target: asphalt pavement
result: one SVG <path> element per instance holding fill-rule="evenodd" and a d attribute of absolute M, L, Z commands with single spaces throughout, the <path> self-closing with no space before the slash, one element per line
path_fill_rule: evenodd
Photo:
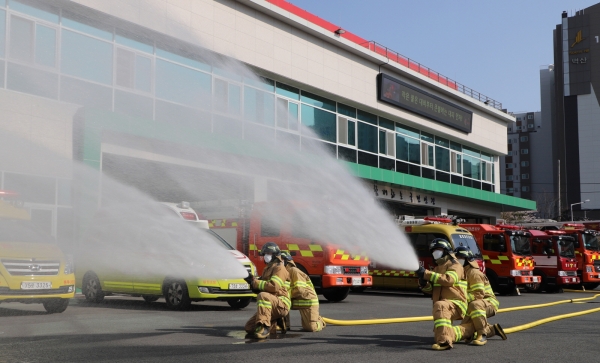
<path fill-rule="evenodd" d="M 169 311 L 163 300 L 148 304 L 140 298 L 113 296 L 98 304 L 86 302 L 79 294 L 63 314 L 46 314 L 42 306 L 13 303 L 0 303 L 0 362 L 226 362 L 230 361 L 243 362 L 424 362 L 438 360 L 450 362 L 591 362 L 600 361 L 600 312 L 550 323 L 509 335 L 506 342 L 497 337 L 490 339 L 487 345 L 479 347 L 457 343 L 452 351 L 431 351 L 433 322 L 358 326 L 327 326 L 321 333 L 300 332 L 300 315 L 292 310 L 292 330 L 284 335 L 278 335 L 263 341 L 245 338 L 244 324 L 255 310 L 255 303 L 242 310 L 232 310 L 225 302 L 196 302 L 188 312 Z M 431 314 L 431 300 L 418 294 L 391 292 L 352 293 L 344 302 L 332 303 L 321 300 L 321 316 L 341 320 L 423 316 Z M 506 328 L 557 315 L 600 307 L 600 298 L 589 302 L 565 304 L 551 307 L 500 314 L 489 320 Z M 499 296 L 501 308 L 591 296 L 585 293 L 539 294 L 524 293 L 520 296 Z"/>

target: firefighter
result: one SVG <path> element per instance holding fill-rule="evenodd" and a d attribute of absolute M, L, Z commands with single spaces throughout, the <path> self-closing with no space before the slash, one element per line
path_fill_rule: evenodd
<path fill-rule="evenodd" d="M 301 317 L 302 327 L 305 331 L 314 332 L 321 331 L 326 325 L 319 313 L 319 301 L 313 285 L 308 275 L 296 267 L 291 255 L 285 251 L 280 254 L 285 263 L 285 266 L 290 276 L 292 308 L 294 310 L 299 310 Z M 289 314 L 287 320 L 289 323 Z"/>
<path fill-rule="evenodd" d="M 278 246 L 273 242 L 267 242 L 261 249 L 260 254 L 264 259 L 266 266 L 260 279 L 256 279 L 250 274 L 244 279 L 250 284 L 252 289 L 260 291 L 257 296 L 257 313 L 254 314 L 245 325 L 245 329 L 247 333 L 252 334 L 259 339 L 265 339 L 269 336 L 271 332 L 275 332 L 275 322 L 281 329 L 282 333 L 286 333 L 285 318 L 288 314 L 291 307 L 291 302 L 289 296 L 289 291 L 287 287 L 290 281 L 290 277 L 280 256 L 281 252 Z"/>
<path fill-rule="evenodd" d="M 455 249 L 455 255 L 460 264 L 464 266 L 466 276 L 468 285 L 467 290 L 467 300 L 468 304 L 467 313 L 461 324 L 463 331 L 463 336 L 467 342 L 472 340 L 472 344 L 480 346 L 486 344 L 488 338 L 497 334 L 504 340 L 508 338 L 499 324 L 489 325 L 487 318 L 494 316 L 499 308 L 499 303 L 494 294 L 488 279 L 485 274 L 481 272 L 473 254 L 467 247 L 460 246 Z M 477 337 L 473 340 L 473 331 L 477 332 Z"/>
<path fill-rule="evenodd" d="M 429 244 L 429 250 L 437 266 L 431 271 L 420 266 L 416 273 L 419 278 L 419 283 L 425 293 L 432 294 L 433 304 L 434 334 L 435 343 L 431 347 L 435 350 L 446 350 L 453 348 L 453 342 L 461 340 L 462 336 L 460 328 L 452 325 L 452 320 L 459 320 L 463 318 L 467 310 L 466 295 L 466 284 L 463 266 L 459 264 L 452 252 L 452 248 L 449 242 L 441 238 L 436 238 Z"/>

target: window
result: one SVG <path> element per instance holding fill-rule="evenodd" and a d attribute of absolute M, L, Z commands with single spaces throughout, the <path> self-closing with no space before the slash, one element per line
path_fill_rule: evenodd
<path fill-rule="evenodd" d="M 462 155 L 454 151 L 450 151 L 450 158 L 451 166 L 450 164 L 451 170 L 449 170 L 453 173 L 461 174 L 462 172 Z"/>
<path fill-rule="evenodd" d="M 528 149 L 522 149 L 520 150 L 521 154 L 528 154 Z"/>
<path fill-rule="evenodd" d="M 529 166 L 529 162 L 527 161 L 522 161 L 521 163 L 521 167 L 527 167 Z"/>
<path fill-rule="evenodd" d="M 480 170 L 482 161 L 468 155 L 463 155 L 463 175 L 473 179 L 480 180 Z"/>
<path fill-rule="evenodd" d="M 131 51 L 119 48 L 118 47 L 116 54 L 116 85 L 122 87 L 147 92 L 151 92 L 151 83 L 152 73 L 151 58 L 137 54 Z"/>
<path fill-rule="evenodd" d="M 504 234 L 484 234 L 483 239 L 483 249 L 486 251 L 502 252 L 506 252 L 506 245 L 504 241 Z"/>
<path fill-rule="evenodd" d="M 273 126 L 275 117 L 274 108 L 274 96 L 270 94 L 251 87 L 245 86 L 244 89 L 244 116 L 248 121 Z"/>
<path fill-rule="evenodd" d="M 527 116 L 527 120 L 528 119 L 530 120 L 534 118 L 534 115 L 530 114 L 528 114 Z"/>
<path fill-rule="evenodd" d="M 10 58 L 21 62 L 39 65 L 49 67 L 56 67 L 57 29 L 39 24 L 37 24 L 33 21 L 12 15 L 11 17 L 10 34 L 10 45 L 9 54 Z"/>
<path fill-rule="evenodd" d="M 509 193 L 513 193 L 514 192 L 514 188 L 507 188 L 507 192 Z"/>
<path fill-rule="evenodd" d="M 378 131 L 377 127 L 362 122 L 358 122 L 358 143 L 357 147 L 361 150 L 377 153 L 378 149 L 377 147 L 378 141 Z"/>
<path fill-rule="evenodd" d="M 286 100 L 287 99 L 277 98 L 277 126 L 281 128 L 297 131 L 299 124 L 298 122 L 299 118 L 299 106 L 297 103 Z"/>
<path fill-rule="evenodd" d="M 62 30 L 61 59 L 61 71 L 65 74 L 108 85 L 112 85 L 113 71 L 112 67 L 113 61 L 113 45 L 109 43 L 67 30 Z"/>
<path fill-rule="evenodd" d="M 309 104 L 321 108 L 331 111 L 336 111 L 336 103 L 333 101 L 320 96 L 319 96 L 303 91 L 301 97 L 301 102 Z"/>
<path fill-rule="evenodd" d="M 527 186 L 522 186 L 521 189 L 522 192 L 529 192 L 529 187 Z"/>
<path fill-rule="evenodd" d="M 395 158 L 395 144 L 394 146 L 395 133 L 387 131 L 383 129 L 379 129 L 379 153 L 387 155 Z"/>
<path fill-rule="evenodd" d="M 416 139 L 406 136 L 400 134 L 396 134 L 396 158 L 400 160 L 406 161 L 417 164 L 420 164 L 420 141 Z"/>
<path fill-rule="evenodd" d="M 507 163 L 506 165 L 506 169 L 510 169 L 514 167 L 514 164 L 512 163 Z"/>
<path fill-rule="evenodd" d="M 430 166 L 433 167 L 435 166 L 434 159 L 434 146 L 423 142 L 422 144 L 421 142 L 421 157 L 422 165 Z"/>
<path fill-rule="evenodd" d="M 521 136 L 520 139 L 521 142 L 525 142 L 529 141 L 528 138 L 528 136 Z"/>
<path fill-rule="evenodd" d="M 528 128 L 531 129 L 535 128 L 534 127 L 534 124 L 528 124 Z"/>
<path fill-rule="evenodd" d="M 302 104 L 301 116 L 302 124 L 312 130 L 320 139 L 331 142 L 336 142 L 336 114 Z"/>
<path fill-rule="evenodd" d="M 436 145 L 435 150 L 435 157 L 436 169 L 448 172 L 450 171 L 450 150 L 447 149 Z M 436 138 L 436 143 L 438 140 L 438 138 Z"/>
<path fill-rule="evenodd" d="M 512 144 L 512 139 L 509 138 L 507 141 L 508 144 Z"/>
<path fill-rule="evenodd" d="M 529 179 L 529 174 L 527 173 L 525 174 L 521 174 L 521 179 Z"/>
<path fill-rule="evenodd" d="M 492 164 L 488 162 L 483 162 L 482 160 L 481 165 L 481 180 L 488 182 L 492 182 L 492 170 L 493 164 Z"/>
<path fill-rule="evenodd" d="M 299 100 L 300 96 L 300 90 L 294 87 L 289 86 L 279 82 L 277 82 L 276 89 L 276 93 L 278 94 L 295 100 Z"/>
<path fill-rule="evenodd" d="M 512 181 L 513 179 L 513 175 L 507 175 L 506 178 L 507 181 Z"/>

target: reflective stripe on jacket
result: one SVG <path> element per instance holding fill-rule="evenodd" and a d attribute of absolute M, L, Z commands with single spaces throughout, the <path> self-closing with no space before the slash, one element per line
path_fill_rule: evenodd
<path fill-rule="evenodd" d="M 467 297 L 469 303 L 474 300 L 479 299 L 484 299 L 491 303 L 495 307 L 497 311 L 499 307 L 499 302 L 496 298 L 494 294 L 488 279 L 486 275 L 484 274 L 477 268 L 467 265 L 465 268 L 465 272 L 467 277 L 468 287 L 468 293 Z"/>
<path fill-rule="evenodd" d="M 429 282 L 421 291 L 432 294 L 432 299 L 434 303 L 441 300 L 447 300 L 452 302 L 461 310 L 463 315 L 467 312 L 467 300 L 466 296 L 467 284 L 463 267 L 457 263 L 453 256 L 448 255 L 444 257 L 442 263 L 436 266 L 433 271 L 426 270 L 423 278 Z"/>
<path fill-rule="evenodd" d="M 290 276 L 291 284 L 291 289 L 292 309 L 296 309 L 309 308 L 316 305 L 319 305 L 319 301 L 315 290 L 309 276 L 296 267 L 294 263 L 290 261 L 287 263 L 286 268 Z"/>

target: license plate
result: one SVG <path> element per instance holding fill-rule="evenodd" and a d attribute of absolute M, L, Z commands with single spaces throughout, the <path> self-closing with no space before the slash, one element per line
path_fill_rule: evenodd
<path fill-rule="evenodd" d="M 25 290 L 46 289 L 51 289 L 52 287 L 52 283 L 50 282 L 22 282 L 21 285 L 21 289 Z"/>
<path fill-rule="evenodd" d="M 230 283 L 229 285 L 229 289 L 232 290 L 246 290 L 250 288 L 248 283 Z"/>
<path fill-rule="evenodd" d="M 361 281 L 362 279 L 358 277 L 353 277 L 352 280 L 352 285 L 354 286 L 358 286 L 362 285 L 362 281 Z"/>

